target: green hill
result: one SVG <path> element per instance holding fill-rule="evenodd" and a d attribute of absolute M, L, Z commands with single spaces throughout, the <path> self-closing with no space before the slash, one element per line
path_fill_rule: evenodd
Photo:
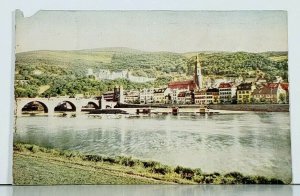
<path fill-rule="evenodd" d="M 16 73 L 15 77 L 16 81 L 16 97 L 33 97 L 38 95 L 40 91 L 40 87 L 46 85 L 51 86 L 39 96 L 70 95 L 80 93 L 95 94 L 99 94 L 113 87 L 112 85 L 121 84 L 126 88 L 140 88 L 152 86 L 159 86 L 165 84 L 174 79 L 183 79 L 192 78 L 197 52 L 191 52 L 182 54 L 169 52 L 147 52 L 126 48 L 102 48 L 98 49 L 93 49 L 70 51 L 35 51 L 20 53 L 16 54 Z M 269 80 L 273 80 L 276 76 L 280 76 L 287 80 L 288 61 L 287 52 L 275 52 L 255 53 L 237 52 L 233 53 L 227 52 L 199 52 L 204 76 L 217 77 L 236 77 L 240 76 L 245 77 L 254 77 L 257 70 L 264 73 L 265 77 Z M 97 81 L 86 77 L 88 67 L 91 68 L 96 74 L 99 69 L 108 69 L 112 71 L 121 70 L 129 70 L 134 75 L 139 76 L 154 77 L 159 78 L 155 82 L 144 84 L 136 84 L 125 80 L 109 81 Z"/>

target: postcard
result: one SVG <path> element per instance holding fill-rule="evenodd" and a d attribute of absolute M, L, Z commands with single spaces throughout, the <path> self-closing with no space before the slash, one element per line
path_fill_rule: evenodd
<path fill-rule="evenodd" d="M 24 17 L 21 11 L 16 11 L 15 81 L 14 86 L 13 179 L 15 185 L 101 184 L 290 184 L 292 179 L 289 97 L 287 11 L 282 11 L 41 11 L 30 17 Z"/>

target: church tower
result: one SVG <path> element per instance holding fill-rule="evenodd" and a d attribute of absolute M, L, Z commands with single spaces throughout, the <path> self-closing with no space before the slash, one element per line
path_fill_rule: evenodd
<path fill-rule="evenodd" d="M 194 75 L 195 73 L 194 79 L 196 84 L 199 89 L 202 89 L 202 79 L 201 66 L 199 58 L 199 54 L 197 54 L 197 62 L 195 66 L 195 71 Z"/>

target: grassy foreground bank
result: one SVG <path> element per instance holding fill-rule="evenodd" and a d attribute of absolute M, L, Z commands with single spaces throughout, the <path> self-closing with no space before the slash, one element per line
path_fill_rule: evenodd
<path fill-rule="evenodd" d="M 13 170 L 14 184 L 21 185 L 37 185 L 60 184 L 172 184 L 176 183 L 183 184 L 285 184 L 282 180 L 260 176 L 245 176 L 237 172 L 233 172 L 225 174 L 216 173 L 208 174 L 203 173 L 200 169 L 192 169 L 179 166 L 175 167 L 171 167 L 154 161 L 145 161 L 119 156 L 114 158 L 95 155 L 85 155 L 78 152 L 70 151 L 62 151 L 54 149 L 49 149 L 29 144 L 14 144 L 14 161 Z"/>

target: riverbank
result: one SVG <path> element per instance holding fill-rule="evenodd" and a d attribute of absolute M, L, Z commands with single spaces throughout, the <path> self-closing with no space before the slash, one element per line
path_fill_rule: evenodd
<path fill-rule="evenodd" d="M 158 162 L 133 159 L 130 157 L 107 157 L 96 155 L 86 155 L 73 151 L 62 151 L 54 149 L 49 149 L 29 144 L 19 144 L 14 144 L 14 161 L 13 170 L 14 184 L 19 185 L 38 185 L 61 184 L 284 184 L 283 180 L 258 176 L 245 176 L 237 172 L 233 172 L 226 174 L 215 173 L 209 174 L 204 173 L 199 169 L 184 168 L 179 166 L 175 167 L 164 165 Z"/>
<path fill-rule="evenodd" d="M 208 106 L 212 109 L 217 110 L 240 111 L 246 111 L 267 112 L 289 112 L 289 104 L 212 104 Z M 171 111 L 170 108 L 175 107 L 177 107 L 181 109 L 199 109 L 200 105 L 194 105 L 196 104 L 190 105 L 183 105 L 163 104 L 143 104 L 145 105 L 139 104 L 118 104 L 117 107 L 118 108 L 160 108 Z"/>
<path fill-rule="evenodd" d="M 217 105 L 210 105 L 210 108 L 216 110 L 222 110 L 239 111 L 246 111 L 265 112 L 289 112 L 289 104 L 221 104 Z"/>

